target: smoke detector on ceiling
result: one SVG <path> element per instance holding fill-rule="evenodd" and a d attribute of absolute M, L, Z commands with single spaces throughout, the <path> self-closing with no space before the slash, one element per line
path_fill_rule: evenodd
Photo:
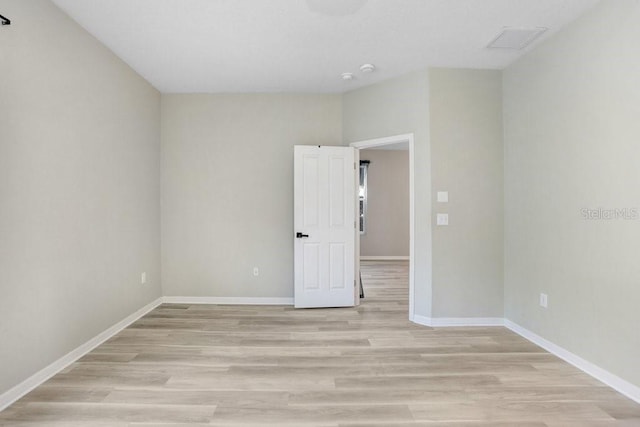
<path fill-rule="evenodd" d="M 363 73 L 370 73 L 374 71 L 375 71 L 375 66 L 372 64 L 364 64 L 360 67 L 360 71 Z"/>
<path fill-rule="evenodd" d="M 344 72 L 346 73 L 342 73 L 341 78 L 345 81 L 350 81 L 354 79 L 355 78 L 354 74 L 349 72 Z"/>
<path fill-rule="evenodd" d="M 496 49 L 507 49 L 520 50 L 525 48 L 546 31 L 548 29 L 543 27 L 533 28 L 513 28 L 505 27 L 487 46 L 487 48 Z"/>

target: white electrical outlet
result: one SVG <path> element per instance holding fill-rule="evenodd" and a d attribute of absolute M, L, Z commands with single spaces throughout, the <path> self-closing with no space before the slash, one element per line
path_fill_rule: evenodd
<path fill-rule="evenodd" d="M 147 280 L 146 272 L 142 272 L 141 275 L 141 276 L 140 280 L 141 284 L 145 284 Z"/>
<path fill-rule="evenodd" d="M 544 293 L 541 293 L 540 295 L 540 299 L 539 303 L 541 307 L 546 308 L 548 307 L 548 295 Z"/>
<path fill-rule="evenodd" d="M 259 276 L 259 271 L 258 267 L 254 267 L 253 270 L 253 275 L 255 276 Z"/>

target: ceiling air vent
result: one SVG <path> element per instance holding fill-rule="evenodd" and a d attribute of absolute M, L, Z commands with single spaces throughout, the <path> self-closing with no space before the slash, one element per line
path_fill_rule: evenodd
<path fill-rule="evenodd" d="M 510 49 L 519 50 L 526 47 L 548 29 L 540 27 L 538 28 L 531 28 L 527 29 L 523 28 L 505 28 L 489 43 L 487 47 L 493 49 Z"/>

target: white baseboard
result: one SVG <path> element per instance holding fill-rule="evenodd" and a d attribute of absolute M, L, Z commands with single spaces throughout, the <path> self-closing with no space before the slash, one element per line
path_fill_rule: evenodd
<path fill-rule="evenodd" d="M 415 314 L 409 319 L 413 322 L 420 325 L 424 326 L 431 327 L 432 319 L 428 317 Z"/>
<path fill-rule="evenodd" d="M 0 395 L 0 412 L 65 368 L 82 357 L 107 340 L 155 308 L 162 303 L 162 297 L 148 304 L 114 325 L 60 358 L 4 393 Z"/>
<path fill-rule="evenodd" d="M 567 362 L 635 401 L 640 403 L 640 388 L 582 358 L 515 323 L 505 318 L 504 325 L 509 329 Z"/>
<path fill-rule="evenodd" d="M 412 320 L 413 322 L 424 326 L 433 327 L 448 327 L 489 326 L 504 326 L 504 318 L 434 318 L 417 315 L 414 315 Z"/>
<path fill-rule="evenodd" d="M 574 366 L 589 375 L 600 381 L 636 402 L 640 403 L 640 387 L 636 386 L 604 369 L 578 356 L 507 319 L 497 318 L 433 318 L 417 315 L 413 315 L 410 320 L 418 324 L 429 327 L 466 326 L 504 326 L 514 332 Z"/>
<path fill-rule="evenodd" d="M 363 261 L 406 261 L 410 260 L 410 256 L 360 256 L 360 260 Z"/>
<path fill-rule="evenodd" d="M 431 318 L 431 327 L 452 327 L 479 326 L 504 326 L 504 318 Z"/>
<path fill-rule="evenodd" d="M 281 297 L 283 298 L 265 297 L 193 297 L 171 296 L 166 296 L 162 298 L 162 303 L 185 304 L 195 304 L 230 305 L 293 305 L 294 301 L 293 298 Z"/>
<path fill-rule="evenodd" d="M 293 305 L 293 298 L 254 298 L 232 297 L 161 297 L 138 310 L 124 319 L 73 350 L 4 393 L 0 395 L 0 412 L 62 370 L 88 353 L 104 342 L 118 333 L 143 316 L 163 303 L 204 304 L 235 305 Z"/>

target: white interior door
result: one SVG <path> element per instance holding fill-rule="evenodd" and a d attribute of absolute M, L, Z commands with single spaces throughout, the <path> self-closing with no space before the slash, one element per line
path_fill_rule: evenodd
<path fill-rule="evenodd" d="M 294 146 L 294 300 L 296 308 L 354 306 L 355 300 L 356 199 L 355 187 L 356 167 L 356 156 L 355 149 L 351 147 L 305 146 Z"/>

